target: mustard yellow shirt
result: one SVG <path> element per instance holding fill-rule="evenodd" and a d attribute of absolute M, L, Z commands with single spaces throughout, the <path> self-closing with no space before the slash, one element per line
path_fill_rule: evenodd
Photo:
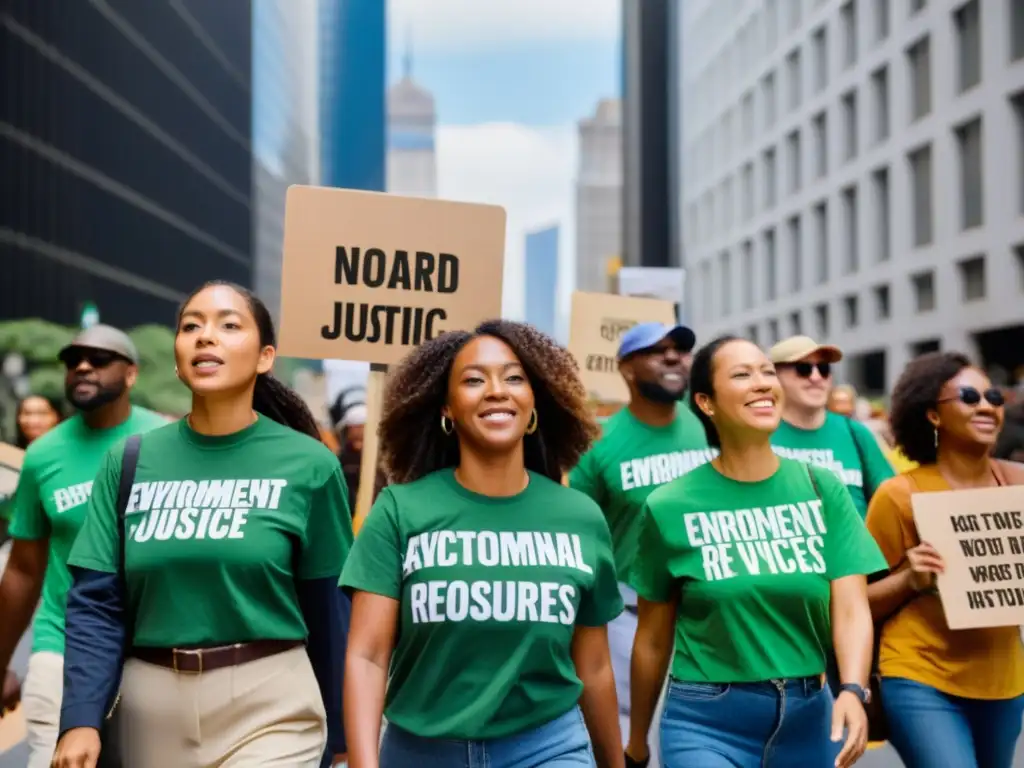
<path fill-rule="evenodd" d="M 1008 699 L 1024 694 L 1024 651 L 1020 627 L 985 628 L 953 631 L 948 629 L 938 594 L 927 593 L 917 596 L 883 625 L 879 651 L 879 671 L 882 676 L 904 678 L 930 686 L 948 694 L 971 699 L 990 700 Z M 911 493 L 952 490 L 935 465 L 926 465 L 889 479 L 878 488 L 870 503 L 866 523 L 891 568 L 901 570 L 907 567 L 905 552 L 920 543 L 911 507 Z"/>

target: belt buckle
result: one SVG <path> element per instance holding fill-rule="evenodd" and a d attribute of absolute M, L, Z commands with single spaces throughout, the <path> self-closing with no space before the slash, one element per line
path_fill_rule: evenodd
<path fill-rule="evenodd" d="M 173 671 L 178 674 L 202 674 L 203 670 L 203 650 L 182 649 L 174 648 L 172 651 L 172 663 Z M 195 672 L 179 669 L 178 662 L 178 658 L 179 654 L 196 656 L 199 661 L 199 669 Z"/>

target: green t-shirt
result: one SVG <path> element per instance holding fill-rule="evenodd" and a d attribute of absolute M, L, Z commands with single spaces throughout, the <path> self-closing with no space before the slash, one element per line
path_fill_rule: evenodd
<path fill-rule="evenodd" d="M 43 583 L 41 604 L 34 621 L 33 652 L 45 651 L 63 654 L 66 601 L 72 580 L 67 564 L 69 553 L 85 518 L 90 491 L 104 456 L 111 446 L 130 435 L 145 432 L 167 424 L 167 419 L 145 408 L 133 407 L 128 419 L 116 427 L 99 430 L 88 427 L 80 415 L 75 415 L 32 442 L 27 451 L 12 504 L 13 516 L 10 532 L 13 538 L 36 541 L 48 538 L 48 562 Z"/>
<path fill-rule="evenodd" d="M 747 682 L 816 675 L 825 671 L 827 650 L 832 646 L 830 626 L 830 582 L 849 575 L 874 573 L 887 568 L 886 562 L 855 510 L 850 496 L 833 473 L 783 458 L 775 475 L 761 482 L 745 483 L 726 478 L 710 463 L 651 494 L 646 506 L 641 541 L 644 555 L 635 563 L 634 580 L 640 597 L 662 603 L 680 597 L 672 677 L 687 682 Z"/>
<path fill-rule="evenodd" d="M 134 616 L 133 645 L 148 647 L 211 646 L 258 640 L 300 640 L 308 635 L 297 597 L 295 579 L 337 578 L 352 542 L 351 518 L 340 463 L 324 444 L 261 415 L 253 425 L 229 436 L 203 436 L 188 428 L 186 419 L 144 435 L 127 514 L 126 569 L 129 602 Z M 71 566 L 116 573 L 119 553 L 116 504 L 123 444 L 109 451 L 94 485 L 88 516 L 69 558 Z"/>
<path fill-rule="evenodd" d="M 871 496 L 883 482 L 893 476 L 894 472 L 875 438 L 865 425 L 829 411 L 822 426 L 814 430 L 804 430 L 782 421 L 772 437 L 773 447 L 778 455 L 832 470 L 848 488 L 860 517 L 864 520 Z"/>
<path fill-rule="evenodd" d="M 656 488 L 711 460 L 718 452 L 709 448 L 703 426 L 687 405 L 679 404 L 675 421 L 664 427 L 650 426 L 640 421 L 625 407 L 605 423 L 602 437 L 582 459 L 569 475 L 569 485 L 593 498 L 602 509 L 611 531 L 618 577 L 621 582 L 628 582 L 633 562 L 636 556 L 640 523 L 639 516 L 648 495 Z"/>
<path fill-rule="evenodd" d="M 583 689 L 569 652 L 575 625 L 604 626 L 622 611 L 607 527 L 599 509 L 588 497 L 532 472 L 526 489 L 513 497 L 493 498 L 471 492 L 456 481 L 453 469 L 444 469 L 405 485 L 390 485 L 382 491 L 361 528 L 340 582 L 346 588 L 390 597 L 401 603 L 385 711 L 388 721 L 422 737 L 477 740 L 503 737 L 530 730 L 566 713 L 576 704 Z"/>

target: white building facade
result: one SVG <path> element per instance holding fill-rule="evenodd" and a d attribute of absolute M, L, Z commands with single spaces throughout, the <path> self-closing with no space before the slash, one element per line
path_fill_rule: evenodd
<path fill-rule="evenodd" d="M 435 102 L 432 94 L 413 80 L 411 54 L 406 54 L 403 77 L 389 89 L 387 96 L 387 119 L 388 123 L 387 154 L 387 192 L 402 195 L 433 198 L 437 196 L 436 146 L 436 115 Z"/>
<path fill-rule="evenodd" d="M 579 121 L 579 162 L 576 186 L 576 290 L 606 293 L 609 289 L 609 260 L 617 258 L 622 249 L 622 103 L 616 99 L 605 99 L 598 103 L 594 115 Z"/>
<path fill-rule="evenodd" d="M 680 193 L 677 203 L 691 315 L 703 339 L 728 331 L 768 344 L 800 331 L 841 346 L 847 354 L 843 376 L 868 392 L 888 392 L 909 358 L 932 349 L 961 350 L 992 367 L 1010 370 L 1024 360 L 1024 3 L 1020 0 L 686 0 L 678 17 L 680 105 L 679 133 Z"/>

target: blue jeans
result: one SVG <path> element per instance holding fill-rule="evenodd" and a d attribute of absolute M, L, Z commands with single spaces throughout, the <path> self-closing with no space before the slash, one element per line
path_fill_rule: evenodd
<path fill-rule="evenodd" d="M 506 737 L 480 741 L 434 739 L 417 736 L 390 723 L 386 726 L 380 753 L 380 768 L 594 768 L 595 764 L 589 738 L 581 712 L 577 706 L 569 712 L 530 731 Z"/>
<path fill-rule="evenodd" d="M 665 768 L 821 768 L 832 765 L 843 743 L 831 743 L 830 734 L 833 699 L 828 688 L 822 686 L 819 677 L 792 680 L 733 684 L 685 683 L 673 680 L 670 684 L 661 725 L 661 758 Z"/>
<path fill-rule="evenodd" d="M 881 683 L 882 701 L 890 732 L 890 741 L 907 768 L 944 768 L 949 765 L 958 768 L 1010 768 L 1024 717 L 1024 696 L 1001 700 L 968 699 L 947 694 L 924 684 L 901 678 L 883 678 Z"/>

